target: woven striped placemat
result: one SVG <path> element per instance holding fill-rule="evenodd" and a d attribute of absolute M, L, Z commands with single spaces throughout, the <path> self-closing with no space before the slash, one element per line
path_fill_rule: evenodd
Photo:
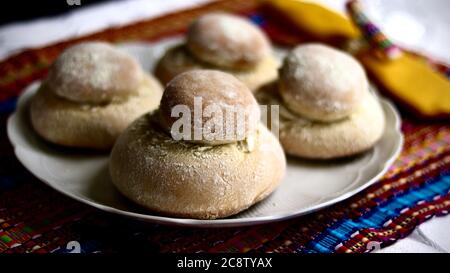
<path fill-rule="evenodd" d="M 416 226 L 432 217 L 447 214 L 450 207 L 450 126 L 446 123 L 418 121 L 403 112 L 402 130 L 405 136 L 405 143 L 402 153 L 384 177 L 377 183 L 347 200 L 313 214 L 286 221 L 250 227 L 219 229 L 201 229 L 168 227 L 140 222 L 102 212 L 61 195 L 40 182 L 19 163 L 3 129 L 0 136 L 0 252 L 11 253 L 34 252 L 72 252 L 69 242 L 75 241 L 80 244 L 82 253 L 103 252 L 107 253 L 124 252 L 308 252 L 367 252 L 378 246 L 384 247 L 409 234 Z M 226 0 L 119 28 L 110 29 L 84 37 L 70 40 L 42 48 L 29 50 L 0 62 L 0 120 L 2 128 L 6 127 L 7 116 L 14 110 L 17 97 L 26 85 L 46 75 L 48 66 L 64 48 L 78 42 L 88 40 L 100 40 L 119 42 L 136 40 L 152 41 L 183 32 L 191 21 L 199 15 L 215 10 L 224 10 L 248 16 L 265 30 L 274 42 L 283 45 L 292 45 L 308 39 L 276 12 L 256 1 Z"/>

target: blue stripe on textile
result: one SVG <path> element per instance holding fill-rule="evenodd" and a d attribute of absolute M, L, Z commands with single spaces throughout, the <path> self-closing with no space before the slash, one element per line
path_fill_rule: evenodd
<path fill-rule="evenodd" d="M 78 243 L 80 247 L 79 252 L 71 252 L 75 250 L 71 249 L 67 249 L 69 248 L 63 246 L 53 251 L 53 253 L 66 253 L 64 254 L 71 253 L 93 253 L 97 251 L 101 248 L 101 244 L 99 241 L 93 240 L 85 240 L 81 241 L 74 241 Z"/>
<path fill-rule="evenodd" d="M 358 218 L 354 219 L 345 219 L 337 222 L 328 228 L 312 241 L 303 249 L 298 249 L 297 252 L 316 253 L 329 253 L 334 252 L 336 245 L 351 238 L 351 235 L 357 231 L 368 228 L 380 228 L 389 220 L 399 216 L 401 211 L 406 208 L 414 206 L 418 202 L 423 200 L 428 201 L 432 201 L 435 196 L 447 194 L 450 190 L 450 174 L 446 173 L 428 181 L 419 187 L 413 188 L 390 199 L 369 211 Z"/>
<path fill-rule="evenodd" d="M 259 26 L 262 26 L 264 23 L 264 19 L 261 15 L 257 14 L 253 14 L 249 16 L 249 19 L 255 24 Z"/>
<path fill-rule="evenodd" d="M 10 190 L 19 186 L 23 184 L 24 182 L 29 180 L 28 178 L 28 174 L 26 173 L 19 173 L 12 175 L 0 176 L 0 194 L 6 190 Z"/>
<path fill-rule="evenodd" d="M 15 110 L 17 101 L 17 97 L 13 97 L 11 98 L 6 99 L 8 100 L 2 101 L 0 103 L 0 114 L 4 114 L 13 112 Z"/>

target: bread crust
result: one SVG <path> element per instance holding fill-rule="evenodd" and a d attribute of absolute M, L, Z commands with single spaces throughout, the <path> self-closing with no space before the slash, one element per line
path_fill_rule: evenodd
<path fill-rule="evenodd" d="M 216 146 L 200 145 L 174 140 L 160 129 L 155 121 L 157 113 L 143 115 L 131 125 L 119 138 L 111 153 L 110 170 L 112 180 L 119 191 L 136 203 L 148 209 L 164 215 L 187 218 L 206 219 L 213 219 L 226 217 L 237 213 L 249 207 L 269 195 L 281 181 L 286 168 L 286 162 L 281 146 L 274 136 L 261 124 L 253 137 L 251 148 L 246 141 Z"/>
<path fill-rule="evenodd" d="M 184 44 L 181 44 L 169 49 L 158 62 L 154 71 L 155 76 L 164 84 L 166 84 L 177 75 L 183 72 L 196 69 L 214 69 L 229 73 L 237 78 L 241 81 L 253 92 L 257 91 L 258 88 L 276 79 L 278 74 L 279 61 L 274 56 L 270 55 L 265 57 L 253 67 L 248 69 L 230 69 L 206 63 L 200 60 L 191 54 Z"/>
<path fill-rule="evenodd" d="M 200 17 L 190 25 L 187 35 L 186 44 L 191 53 L 198 59 L 216 66 L 232 69 L 245 69 L 251 68 L 258 64 L 262 59 L 271 54 L 271 47 L 268 39 L 262 31 L 255 25 L 241 17 L 223 13 L 210 13 Z"/>
<path fill-rule="evenodd" d="M 368 81 L 364 70 L 357 60 L 350 55 L 342 51 L 320 44 L 311 43 L 299 45 L 290 52 L 284 60 L 280 70 L 279 87 L 279 91 L 284 100 L 285 104 L 290 110 L 307 118 L 319 121 L 335 121 L 347 117 L 357 108 L 368 88 Z"/>
<path fill-rule="evenodd" d="M 143 73 L 141 68 L 137 61 L 129 55 L 104 42 L 85 42 L 73 46 L 65 50 L 56 60 L 51 67 L 47 79 L 47 87 L 59 96 L 75 102 L 86 103 L 105 103 L 119 99 L 123 99 L 131 95 L 135 95 L 138 88 L 142 81 Z"/>
<path fill-rule="evenodd" d="M 158 107 L 162 94 L 162 87 L 156 79 L 149 75 L 145 75 L 142 80 L 134 95 L 113 102 L 101 104 L 92 104 L 75 102 L 60 97 L 51 91 L 45 81 L 31 100 L 30 109 L 30 115 L 32 126 L 39 135 L 50 142 L 64 146 L 99 149 L 110 149 L 121 132 L 135 119 L 145 113 Z"/>
<path fill-rule="evenodd" d="M 193 70 L 179 74 L 167 84 L 161 101 L 160 110 L 160 120 L 162 125 L 167 132 L 171 132 L 172 125 L 181 117 L 171 115 L 174 107 L 179 106 L 188 107 L 191 124 L 190 136 L 194 136 L 194 131 L 196 127 L 203 127 L 202 139 L 182 139 L 188 141 L 213 145 L 219 145 L 244 139 L 255 130 L 259 122 L 260 116 L 260 110 L 256 100 L 246 85 L 231 75 L 217 70 Z M 200 119 L 196 119 L 195 113 L 201 113 L 198 111 L 202 111 Z M 214 108 L 217 112 L 206 114 L 208 110 Z M 210 131 L 215 131 L 215 133 L 206 131 L 208 124 Z M 228 129 L 229 133 L 228 137 L 225 136 Z M 219 120 L 215 118 L 219 114 Z M 238 121 L 240 116 L 242 121 Z"/>
<path fill-rule="evenodd" d="M 317 159 L 329 159 L 350 156 L 363 152 L 373 147 L 383 134 L 385 125 L 385 120 L 384 113 L 379 102 L 374 94 L 368 92 L 361 103 L 354 112 L 347 117 L 338 121 L 330 122 L 320 122 L 309 120 L 296 114 L 289 109 L 281 98 L 278 92 L 276 82 L 263 87 L 261 91 L 256 94 L 259 103 L 266 105 L 280 105 L 279 139 L 285 152 L 290 155 L 306 158 Z"/>

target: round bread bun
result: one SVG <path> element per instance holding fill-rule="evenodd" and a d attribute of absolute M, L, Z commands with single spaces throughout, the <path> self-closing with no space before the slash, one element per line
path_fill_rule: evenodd
<path fill-rule="evenodd" d="M 256 96 L 260 104 L 265 105 L 279 105 L 279 139 L 285 152 L 290 155 L 306 158 L 317 159 L 328 159 L 344 157 L 354 155 L 365 151 L 373 147 L 383 134 L 385 125 L 385 120 L 384 113 L 379 102 L 373 93 L 368 92 L 364 99 L 348 117 L 334 122 L 318 122 L 303 118 L 290 110 L 284 103 L 278 93 L 276 84 L 271 84 L 264 87 Z"/>
<path fill-rule="evenodd" d="M 235 69 L 249 68 L 253 67 L 266 57 L 271 54 L 271 46 L 265 34 L 255 25 L 241 17 L 223 13 L 210 13 L 200 17 L 189 27 L 187 37 L 186 45 L 192 54 L 202 61 L 221 67 Z"/>
<path fill-rule="evenodd" d="M 280 70 L 279 91 L 287 107 L 292 111 L 310 119 L 320 121 L 333 121 L 341 119 L 353 113 L 360 103 L 368 88 L 368 81 L 363 68 L 351 55 L 324 45 L 318 44 L 306 44 L 298 46 L 290 52 L 284 61 Z"/>
<path fill-rule="evenodd" d="M 286 169 L 286 163 L 283 151 L 277 140 L 261 123 L 252 138 L 251 145 L 249 140 L 217 146 L 199 145 L 181 141 L 175 141 L 161 129 L 155 120 L 157 115 L 147 114 L 135 121 L 119 138 L 113 148 L 110 159 L 110 172 L 112 181 L 119 191 L 134 202 L 150 210 L 167 216 L 202 219 L 210 219 L 221 218 L 236 214 L 268 196 L 280 182 Z"/>
<path fill-rule="evenodd" d="M 141 115 L 158 107 L 162 94 L 162 87 L 157 80 L 149 75 L 145 75 L 135 91 L 136 95 L 130 96 L 120 101 L 116 101 L 104 104 L 91 104 L 74 102 L 54 94 L 52 90 L 48 88 L 48 81 L 45 81 L 32 99 L 30 107 L 31 122 L 36 132 L 42 137 L 50 142 L 64 146 L 75 147 L 101 149 L 107 149 L 111 148 L 117 138 L 131 122 Z"/>
<path fill-rule="evenodd" d="M 232 75 L 216 70 L 192 70 L 180 74 L 174 78 L 167 84 L 162 97 L 160 107 L 160 121 L 163 127 L 174 136 L 174 133 L 184 134 L 187 132 L 179 132 L 178 128 L 174 131 L 174 124 L 179 120 L 181 115 L 173 115 L 174 106 L 180 106 L 187 107 L 190 124 L 190 131 L 182 139 L 187 141 L 212 145 L 217 145 L 239 141 L 244 139 L 254 132 L 259 122 L 260 116 L 260 109 L 251 91 L 241 82 Z M 197 128 L 200 130 L 196 137 L 194 132 Z M 229 120 L 227 120 L 227 112 L 231 114 Z M 237 122 L 240 114 L 241 122 Z M 181 139 L 181 136 L 174 139 Z M 230 133 L 226 136 L 226 132 Z"/>
<path fill-rule="evenodd" d="M 168 83 L 172 79 L 177 75 L 183 72 L 196 69 L 211 69 L 220 70 L 233 75 L 245 84 L 248 88 L 254 92 L 260 87 L 276 79 L 278 75 L 278 68 L 280 64 L 278 60 L 274 56 L 270 55 L 263 58 L 260 62 L 250 69 L 229 69 L 212 65 L 201 61 L 195 57 L 187 50 L 185 45 L 178 45 L 168 50 L 165 54 L 159 61 L 156 66 L 154 72 L 155 76 L 164 84 Z"/>
<path fill-rule="evenodd" d="M 104 103 L 118 99 L 122 99 L 135 93 L 142 81 L 143 73 L 141 67 L 132 57 L 108 44 L 103 42 L 87 42 L 78 44 L 67 49 L 61 54 L 51 66 L 47 79 L 48 86 L 54 93 L 61 97 L 75 102 L 90 103 Z"/>

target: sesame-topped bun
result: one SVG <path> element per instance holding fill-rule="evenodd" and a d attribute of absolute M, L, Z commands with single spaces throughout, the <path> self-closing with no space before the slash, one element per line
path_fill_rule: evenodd
<path fill-rule="evenodd" d="M 31 123 L 38 134 L 49 142 L 65 146 L 82 148 L 105 149 L 111 148 L 117 138 L 130 123 L 143 114 L 158 107 L 162 94 L 162 86 L 154 77 L 143 72 L 140 66 L 133 58 L 105 43 L 91 42 L 76 45 L 69 48 L 60 55 L 52 66 L 48 76 L 43 82 L 31 101 L 30 108 Z"/>
<path fill-rule="evenodd" d="M 98 103 L 107 102 L 118 99 L 122 99 L 130 95 L 135 95 L 138 88 L 143 78 L 143 74 L 139 65 L 131 56 L 116 49 L 113 46 L 103 42 L 86 42 L 71 47 L 64 51 L 56 60 L 51 67 L 48 75 L 47 82 L 48 88 L 52 89 L 54 93 L 61 97 L 75 102 Z"/>
<path fill-rule="evenodd" d="M 241 82 L 231 75 L 223 72 L 212 70 L 192 70 L 178 75 L 168 83 L 165 90 L 162 98 L 159 112 L 160 116 L 160 122 L 167 131 L 174 133 L 173 127 L 175 122 L 179 119 L 179 115 L 174 115 L 173 112 L 178 110 L 173 108 L 177 106 L 187 107 L 191 126 L 188 141 L 199 143 L 214 145 L 239 141 L 244 139 L 254 132 L 258 124 L 260 113 L 259 107 L 250 90 Z M 195 129 L 202 129 L 200 139 L 195 137 Z M 202 116 L 196 115 L 200 111 L 204 112 Z M 231 118 L 227 118 L 227 112 L 232 114 Z M 231 133 L 225 138 L 227 132 Z"/>
<path fill-rule="evenodd" d="M 285 104 L 292 111 L 308 119 L 319 121 L 334 121 L 347 117 L 354 112 L 368 91 L 368 81 L 363 68 L 353 57 L 343 52 L 324 45 L 316 44 L 307 44 L 298 46 L 289 53 L 280 69 L 279 90 Z"/>
<path fill-rule="evenodd" d="M 244 19 L 233 15 L 222 13 L 211 13 L 200 17 L 189 27 L 187 38 L 187 47 L 196 57 L 205 62 L 227 68 L 244 68 L 253 67 L 271 53 L 270 45 L 266 37 L 255 25 Z"/>

